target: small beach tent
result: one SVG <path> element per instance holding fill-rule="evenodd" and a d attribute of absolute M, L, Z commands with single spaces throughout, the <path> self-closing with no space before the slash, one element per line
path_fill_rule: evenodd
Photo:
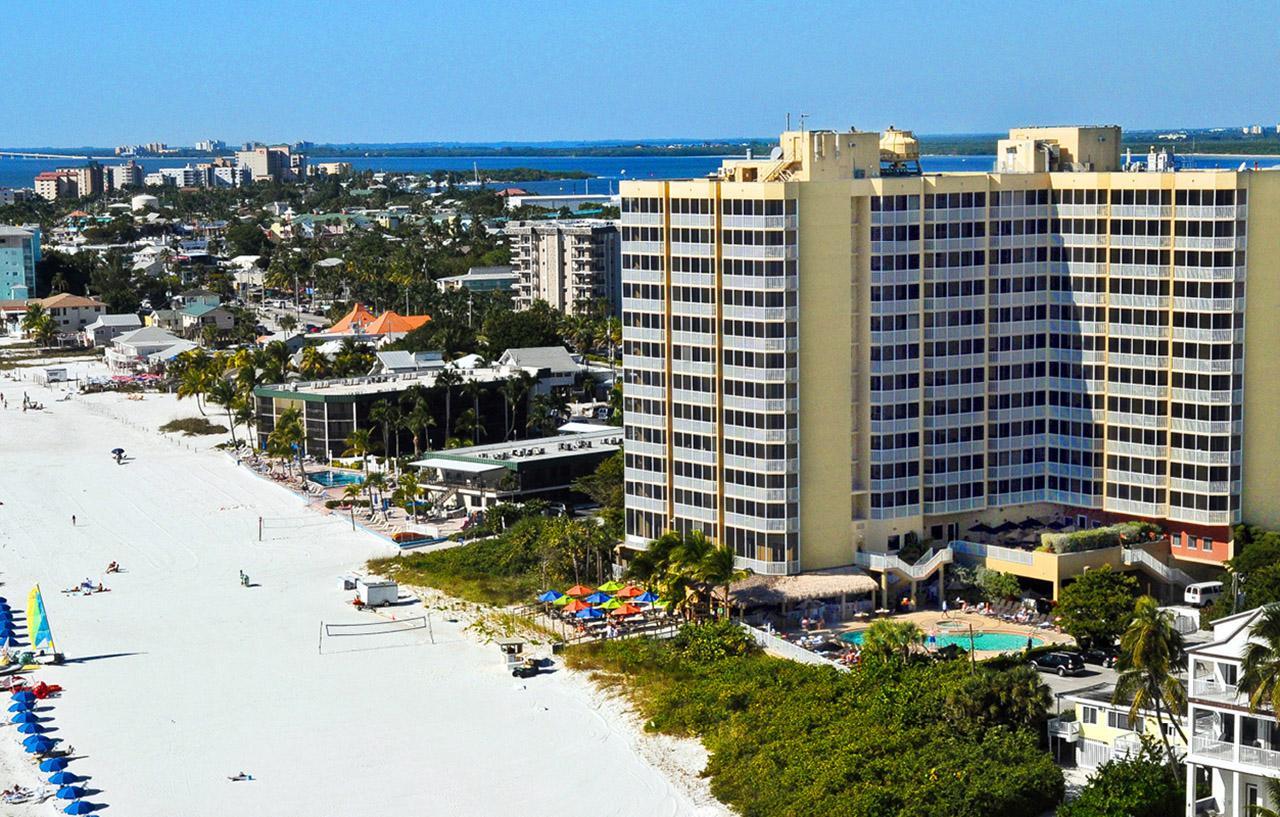
<path fill-rule="evenodd" d="M 38 722 L 40 719 L 36 714 L 27 709 L 24 709 L 16 714 L 11 718 L 11 723 L 31 723 Z"/>
<path fill-rule="evenodd" d="M 44 772 L 54 772 L 63 770 L 70 764 L 66 757 L 56 757 L 54 758 L 49 758 L 40 762 L 39 769 Z"/>
<path fill-rule="evenodd" d="M 658 596 L 652 592 L 646 591 L 645 593 L 632 599 L 632 603 L 638 603 L 651 604 L 658 601 Z"/>
<path fill-rule="evenodd" d="M 78 800 L 84 796 L 85 791 L 82 787 L 76 786 L 65 786 L 57 791 L 57 796 L 59 799 L 72 800 Z"/>
<path fill-rule="evenodd" d="M 584 601 L 580 600 L 574 600 L 565 605 L 565 611 L 571 613 L 576 613 L 586 609 L 591 609 L 591 605 Z"/>
<path fill-rule="evenodd" d="M 625 585 L 617 581 L 612 580 L 599 586 L 598 590 L 609 593 L 614 593 L 617 591 L 622 589 Z"/>
<path fill-rule="evenodd" d="M 555 590 L 549 590 L 536 597 L 539 602 L 547 603 L 554 602 L 565 595 Z"/>
<path fill-rule="evenodd" d="M 598 605 L 609 601 L 611 597 L 608 593 L 596 592 L 584 598 L 584 601 L 594 605 Z"/>
<path fill-rule="evenodd" d="M 573 597 L 581 597 L 589 595 L 593 592 L 593 588 L 579 584 L 569 588 L 566 592 L 566 594 Z"/>
<path fill-rule="evenodd" d="M 600 605 L 599 606 L 601 610 L 613 610 L 623 606 L 624 602 L 618 598 L 614 598 Z"/>
<path fill-rule="evenodd" d="M 624 616 L 641 614 L 644 610 L 632 604 L 624 604 L 609 615 L 616 616 Z"/>
<path fill-rule="evenodd" d="M 591 607 L 587 607 L 576 612 L 575 614 L 576 618 L 583 619 L 596 619 L 604 617 L 606 614 L 600 610 Z"/>
<path fill-rule="evenodd" d="M 618 591 L 617 596 L 624 599 L 632 598 L 641 595 L 645 592 L 644 589 L 633 585 L 630 585 Z"/>

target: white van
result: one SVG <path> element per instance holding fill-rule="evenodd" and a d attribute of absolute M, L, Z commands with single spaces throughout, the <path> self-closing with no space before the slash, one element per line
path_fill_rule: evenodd
<path fill-rule="evenodd" d="M 1201 582 L 1189 585 L 1184 592 L 1184 604 L 1196 607 L 1205 607 L 1214 602 L 1223 592 L 1223 582 L 1211 581 L 1213 582 Z"/>

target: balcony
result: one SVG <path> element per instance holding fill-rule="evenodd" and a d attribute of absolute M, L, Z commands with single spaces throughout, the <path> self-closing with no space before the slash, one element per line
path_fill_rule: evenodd
<path fill-rule="evenodd" d="M 1192 738 L 1192 761 L 1198 763 L 1208 760 L 1256 767 L 1269 776 L 1274 776 L 1280 769 L 1280 751 L 1258 747 L 1227 742 L 1207 736 L 1197 736 Z"/>
<path fill-rule="evenodd" d="M 1069 743 L 1074 743 L 1078 741 L 1081 733 L 1081 726 L 1080 722 L 1073 719 L 1067 720 L 1060 717 L 1048 720 L 1048 733 L 1051 738 L 1055 737 Z"/>
<path fill-rule="evenodd" d="M 1191 681 L 1190 696 L 1208 701 L 1235 703 L 1239 700 L 1239 691 L 1237 685 L 1227 684 L 1215 678 L 1196 678 Z"/>

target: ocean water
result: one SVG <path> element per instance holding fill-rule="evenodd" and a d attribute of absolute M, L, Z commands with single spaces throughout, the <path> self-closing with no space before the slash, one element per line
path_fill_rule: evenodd
<path fill-rule="evenodd" d="M 718 168 L 724 158 L 709 156 L 686 157 L 644 156 L 619 157 L 583 156 L 487 156 L 475 157 L 453 156 L 329 157 L 310 155 L 312 162 L 349 161 L 355 170 L 370 170 L 397 173 L 418 173 L 442 170 L 470 173 L 474 168 L 491 169 L 530 167 L 548 170 L 574 170 L 592 174 L 593 179 L 514 183 L 519 187 L 539 194 L 616 192 L 618 181 L 629 179 L 677 179 L 702 177 Z M 32 187 L 35 174 L 58 167 L 83 165 L 83 160 L 21 159 L 0 156 L 0 187 Z M 924 172 L 989 171 L 994 167 L 994 156 L 948 156 L 926 155 L 921 161 Z M 1178 157 L 1182 166 L 1190 168 L 1235 168 L 1241 165 L 1265 167 L 1280 166 L 1280 156 L 1260 157 L 1189 155 Z M 167 167 L 178 167 L 204 160 L 184 157 L 141 158 L 145 173 Z M 118 163 L 123 160 L 107 158 L 100 160 L 104 165 Z"/>

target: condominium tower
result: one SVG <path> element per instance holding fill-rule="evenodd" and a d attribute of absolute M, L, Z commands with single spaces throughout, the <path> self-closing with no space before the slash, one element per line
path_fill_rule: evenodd
<path fill-rule="evenodd" d="M 636 181 L 622 184 L 622 289 L 625 384 L 627 544 L 637 548 L 666 530 L 701 530 L 733 549 L 741 566 L 774 574 L 853 564 L 856 552 L 892 552 L 909 539 L 951 541 L 973 526 L 1019 514 L 1092 523 L 1149 518 L 1171 532 L 1173 556 L 1216 564 L 1230 555 L 1230 527 L 1243 520 L 1280 527 L 1280 469 L 1275 468 L 1280 377 L 1280 248 L 1273 227 L 1280 216 L 1280 171 L 1175 171 L 1165 159 L 1122 163 L 1119 127 L 1016 129 L 1000 142 L 993 172 L 921 173 L 916 140 L 907 132 L 788 131 L 769 159 L 727 161 L 714 177 L 685 181 Z"/>
<path fill-rule="evenodd" d="M 617 314 L 620 306 L 620 246 L 618 225 L 615 221 L 592 219 L 517 221 L 504 228 L 512 247 L 512 271 L 516 274 L 515 295 L 517 307 L 527 308 L 536 300 L 543 300 L 559 311 L 567 313 L 583 312 L 597 303 L 606 303 L 610 314 Z"/>

